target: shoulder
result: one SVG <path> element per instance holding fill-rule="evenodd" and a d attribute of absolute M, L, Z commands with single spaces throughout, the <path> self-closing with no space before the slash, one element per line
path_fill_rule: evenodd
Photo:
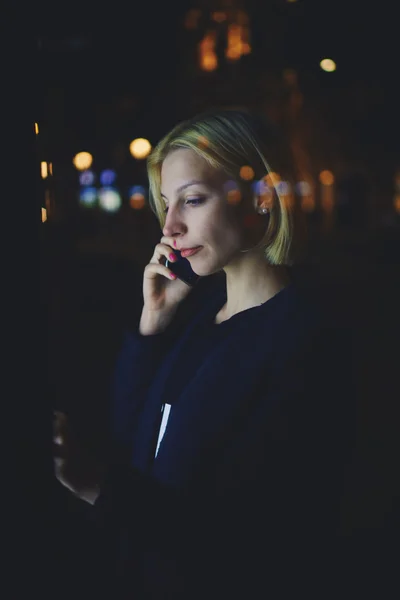
<path fill-rule="evenodd" d="M 270 302 L 266 304 L 258 314 L 253 328 L 254 340 L 266 347 L 273 347 L 274 360 L 283 365 L 295 363 L 308 368 L 319 365 L 321 372 L 329 367 L 334 369 L 345 363 L 348 369 L 352 360 L 353 331 L 349 324 L 349 318 L 327 288 L 318 279 L 302 277 L 297 272 L 289 285 Z"/>

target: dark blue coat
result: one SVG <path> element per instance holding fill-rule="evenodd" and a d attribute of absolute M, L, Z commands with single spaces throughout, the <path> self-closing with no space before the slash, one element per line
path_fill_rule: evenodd
<path fill-rule="evenodd" d="M 128 332 L 116 369 L 113 418 L 115 447 L 114 462 L 94 511 L 111 548 L 119 549 L 114 556 L 120 581 L 129 598 L 205 598 L 266 597 L 274 589 L 274 598 L 285 598 L 290 585 L 309 587 L 319 573 L 331 568 L 339 513 L 343 477 L 351 457 L 354 404 L 348 341 L 335 320 L 293 283 L 263 305 L 241 313 L 217 327 L 211 322 L 226 299 L 224 279 L 214 275 L 193 291 L 176 322 L 165 334 L 145 337 Z M 172 403 L 169 422 L 156 459 L 154 455 L 163 402 Z"/>

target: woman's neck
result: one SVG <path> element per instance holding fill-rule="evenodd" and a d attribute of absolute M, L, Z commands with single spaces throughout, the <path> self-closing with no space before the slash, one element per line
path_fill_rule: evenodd
<path fill-rule="evenodd" d="M 258 254 L 256 255 L 247 255 L 242 257 L 236 262 L 229 265 L 224 269 L 226 274 L 226 281 L 227 301 L 217 315 L 216 322 L 221 322 L 230 318 L 240 312 L 267 302 L 280 291 L 287 286 L 290 281 L 289 273 L 287 268 L 282 266 L 272 266 L 267 263 L 263 255 Z"/>

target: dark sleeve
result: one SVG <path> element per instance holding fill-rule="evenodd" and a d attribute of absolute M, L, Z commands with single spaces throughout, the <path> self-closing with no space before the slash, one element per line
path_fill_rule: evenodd
<path fill-rule="evenodd" d="M 116 361 L 113 378 L 112 401 L 111 409 L 112 413 L 112 429 L 111 434 L 113 443 L 119 446 L 128 443 L 131 439 L 136 419 L 145 401 L 147 392 L 151 383 L 156 376 L 161 361 L 168 347 L 169 341 L 168 335 L 160 334 L 149 336 L 143 336 L 136 332 L 126 332 L 121 350 Z"/>

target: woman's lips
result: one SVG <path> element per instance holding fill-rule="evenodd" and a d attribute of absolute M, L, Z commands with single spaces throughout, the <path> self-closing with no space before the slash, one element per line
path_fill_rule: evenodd
<path fill-rule="evenodd" d="M 186 258 L 193 255 L 199 251 L 200 249 L 201 251 L 202 246 L 198 246 L 198 247 L 186 249 L 181 251 L 181 256 L 185 258 Z"/>

